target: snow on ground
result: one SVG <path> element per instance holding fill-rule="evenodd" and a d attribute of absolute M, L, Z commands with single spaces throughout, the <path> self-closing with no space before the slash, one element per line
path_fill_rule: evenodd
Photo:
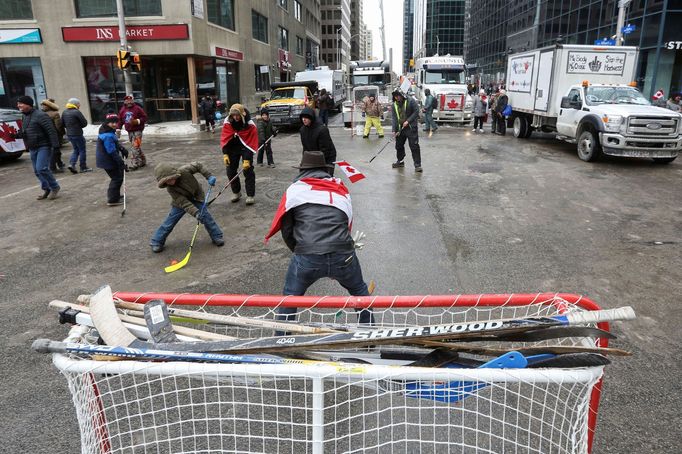
<path fill-rule="evenodd" d="M 195 134 L 200 132 L 197 126 L 192 124 L 191 121 L 177 121 L 175 122 L 169 122 L 154 124 L 149 124 L 145 126 L 144 133 L 145 136 L 183 136 Z M 94 125 L 89 125 L 83 130 L 85 138 L 96 138 L 101 124 L 96 124 Z M 123 137 L 128 136 L 124 132 Z M 215 125 L 219 128 L 219 124 Z"/>

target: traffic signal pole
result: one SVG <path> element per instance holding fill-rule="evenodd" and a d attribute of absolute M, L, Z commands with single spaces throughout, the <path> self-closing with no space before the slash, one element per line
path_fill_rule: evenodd
<path fill-rule="evenodd" d="M 622 30 L 624 26 L 625 18 L 625 11 L 627 7 L 631 0 L 620 0 L 618 3 L 619 11 L 617 20 L 616 41 L 616 46 L 622 46 Z"/>
<path fill-rule="evenodd" d="M 123 6 L 123 0 L 116 0 L 117 11 L 118 17 L 118 23 L 120 42 L 120 46 L 121 50 L 128 51 L 127 37 L 126 32 L 125 18 Z M 126 95 L 133 95 L 132 80 L 130 67 L 122 69 L 124 78 L 124 82 Z"/>

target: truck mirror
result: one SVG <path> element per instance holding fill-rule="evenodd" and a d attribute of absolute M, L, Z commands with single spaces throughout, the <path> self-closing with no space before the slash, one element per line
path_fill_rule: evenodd
<path fill-rule="evenodd" d="M 562 97 L 561 104 L 562 105 L 560 105 L 562 109 L 570 109 L 574 108 L 574 107 L 571 102 L 569 97 L 565 96 L 567 97 Z"/>

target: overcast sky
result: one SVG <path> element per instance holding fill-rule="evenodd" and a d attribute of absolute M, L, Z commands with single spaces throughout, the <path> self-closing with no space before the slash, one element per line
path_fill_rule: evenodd
<path fill-rule="evenodd" d="M 403 19 L 403 0 L 384 0 L 385 29 L 387 53 L 389 48 L 393 48 L 393 65 L 392 69 L 399 74 L 401 73 L 402 61 Z M 381 25 L 380 6 L 380 0 L 364 0 L 364 20 L 366 25 L 373 32 L 373 56 L 381 59 L 382 55 L 382 47 L 380 27 Z"/>

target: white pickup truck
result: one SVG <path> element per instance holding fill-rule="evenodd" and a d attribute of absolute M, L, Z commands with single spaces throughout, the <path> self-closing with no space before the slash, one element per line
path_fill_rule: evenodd
<path fill-rule="evenodd" d="M 674 160 L 682 147 L 682 115 L 663 108 L 651 106 L 647 99 L 630 83 L 634 79 L 638 51 L 637 47 L 601 47 L 578 45 L 558 45 L 550 47 L 508 56 L 507 90 L 512 112 L 508 119 L 516 138 L 528 138 L 534 130 L 556 133 L 558 139 L 577 144 L 578 157 L 585 161 L 594 161 L 603 155 L 651 158 L 660 163 L 668 163 Z"/>

